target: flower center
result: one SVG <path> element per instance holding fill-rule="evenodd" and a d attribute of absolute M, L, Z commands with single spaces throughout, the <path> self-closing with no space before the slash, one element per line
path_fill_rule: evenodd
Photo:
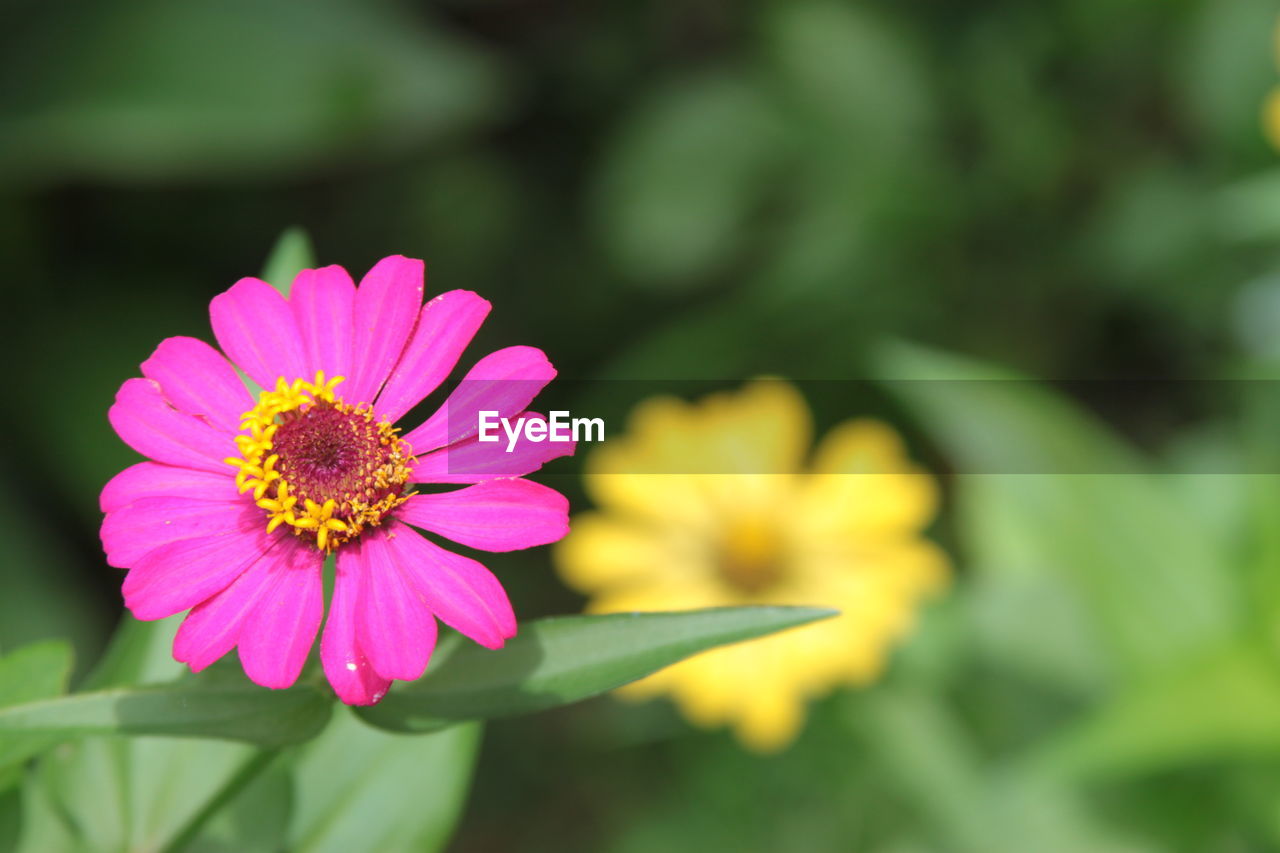
<path fill-rule="evenodd" d="M 782 550 L 777 531 L 766 519 L 741 519 L 731 523 L 724 534 L 719 553 L 719 568 L 722 579 L 730 585 L 749 595 L 758 594 L 782 580 Z"/>
<path fill-rule="evenodd" d="M 241 493 L 252 491 L 256 504 L 266 512 L 268 533 L 285 523 L 297 536 L 314 539 L 318 548 L 327 552 L 358 537 L 365 528 L 378 525 L 390 511 L 410 497 L 403 491 L 411 472 L 411 451 L 388 421 L 377 421 L 369 404 L 348 405 L 334 395 L 334 387 L 344 380 L 340 377 L 327 380 L 321 371 L 312 382 L 298 379 L 288 386 L 281 377 L 275 390 L 263 391 L 256 406 L 244 415 L 241 434 L 235 439 L 242 455 L 225 460 L 239 469 L 235 479 Z"/>

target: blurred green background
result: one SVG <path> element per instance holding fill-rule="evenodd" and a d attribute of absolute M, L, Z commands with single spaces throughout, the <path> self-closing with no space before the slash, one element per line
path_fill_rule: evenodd
<path fill-rule="evenodd" d="M 1259 111 L 1276 75 L 1272 0 L 1052 0 L 1025 2 L 524 2 L 59 2 L 8 0 L 0 40 L 0 231 L 6 305 L 0 648 L 47 636 L 72 636 L 83 673 L 119 618 L 119 573 L 105 565 L 97 540 L 97 490 L 135 456 L 113 436 L 104 416 L 118 386 L 166 335 L 209 336 L 207 301 L 241 276 L 256 273 L 283 228 L 305 227 L 321 260 L 359 272 L 392 252 L 426 258 L 429 289 L 474 289 L 496 305 L 476 349 L 521 342 L 544 348 L 566 378 L 735 380 L 762 374 L 814 379 L 985 375 L 988 363 L 1046 378 L 1271 379 L 1280 368 L 1280 166 L 1261 135 Z M 1085 405 L 1047 384 L 972 404 L 890 383 L 880 396 L 842 398 L 835 383 L 815 383 L 819 429 L 862 411 L 890 412 L 921 457 L 946 475 L 947 508 L 935 531 L 958 564 L 953 592 L 928 610 L 881 685 L 819 702 L 800 742 L 777 758 L 745 754 L 726 733 L 693 733 L 664 702 L 633 706 L 608 699 L 488 727 L 456 851 L 676 850 L 1275 850 L 1280 838 L 1280 477 L 1221 472 L 1279 469 L 1280 407 L 1252 394 L 1241 419 L 1215 419 L 1215 382 L 1169 386 L 1158 400 L 1117 394 Z M 577 610 L 541 550 L 490 559 L 524 617 Z M 1082 471 L 1137 470 L 1130 476 L 970 476 L 1012 442 Z M 548 478 L 584 506 L 572 461 Z"/>

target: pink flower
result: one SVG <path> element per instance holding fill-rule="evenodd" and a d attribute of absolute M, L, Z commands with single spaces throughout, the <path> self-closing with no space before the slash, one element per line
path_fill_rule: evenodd
<path fill-rule="evenodd" d="M 237 646 L 245 673 L 260 686 L 285 689 L 297 680 L 324 617 L 322 569 L 326 553 L 336 553 L 336 580 L 320 647 L 324 671 L 339 697 L 350 705 L 380 701 L 392 679 L 415 679 L 424 673 L 436 641 L 436 618 L 488 648 L 498 648 L 517 632 L 513 611 L 501 583 L 480 562 L 444 549 L 419 533 L 417 528 L 472 548 L 501 552 L 554 542 L 568 533 L 567 502 L 558 492 L 520 477 L 573 450 L 572 443 L 526 443 L 508 454 L 504 443 L 477 442 L 477 412 L 496 409 L 502 418 L 520 415 L 556 372 L 540 350 L 516 345 L 481 358 L 435 414 L 403 436 L 394 424 L 445 381 L 492 306 L 474 293 L 454 290 L 423 304 L 423 262 L 394 255 L 377 263 L 356 288 L 346 270 L 335 266 L 299 272 L 288 299 L 260 279 L 244 278 L 210 303 L 212 327 L 223 353 L 196 338 L 168 338 L 141 367 L 144 376 L 124 382 L 108 417 L 121 439 L 148 458 L 115 476 L 102 491 L 102 538 L 109 564 L 129 570 L 123 585 L 125 604 L 139 620 L 156 620 L 190 609 L 174 642 L 174 657 L 199 672 Z M 456 490 L 414 493 L 418 483 L 467 484 Z M 236 366 L 263 390 L 255 400 L 235 371 Z"/>

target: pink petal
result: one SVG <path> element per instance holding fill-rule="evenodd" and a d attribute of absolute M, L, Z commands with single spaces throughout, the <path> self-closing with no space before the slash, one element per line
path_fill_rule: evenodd
<path fill-rule="evenodd" d="M 267 283 L 255 278 L 244 278 L 212 300 L 210 307 L 211 321 L 215 336 L 222 350 L 255 382 L 264 389 L 273 389 L 279 377 L 290 383 L 297 378 L 313 378 L 305 372 L 307 365 L 300 332 L 289 304 L 277 290 Z"/>
<path fill-rule="evenodd" d="M 164 618 L 193 607 L 224 589 L 274 544 L 279 544 L 284 534 L 267 535 L 264 527 L 250 533 L 230 532 L 208 537 L 171 542 L 147 553 L 128 574 L 123 585 L 125 604 L 135 617 L 143 621 Z"/>
<path fill-rule="evenodd" d="M 438 411 L 404 438 L 418 454 L 458 442 L 477 432 L 479 411 L 496 411 L 499 417 L 508 417 L 522 411 L 557 373 L 541 350 L 525 346 L 513 346 L 488 354 L 472 368 Z"/>
<path fill-rule="evenodd" d="M 516 633 L 515 617 L 506 593 L 497 578 L 479 562 L 441 548 L 402 524 L 395 523 L 387 538 L 395 559 L 437 618 L 484 646 L 496 649 Z"/>
<path fill-rule="evenodd" d="M 506 441 L 495 443 L 480 443 L 477 436 L 472 436 L 456 444 L 433 451 L 417 458 L 412 475 L 415 483 L 475 483 L 497 478 L 520 477 L 539 470 L 545 463 L 562 456 L 572 455 L 577 447 L 573 442 L 566 443 L 545 441 L 537 443 L 520 438 L 510 454 L 506 452 Z M 546 416 L 537 413 L 525 412 L 516 417 L 528 419 L 546 421 Z"/>
<path fill-rule="evenodd" d="M 490 311 L 491 304 L 472 292 L 457 290 L 436 297 L 423 306 L 412 337 L 377 401 L 378 414 L 394 422 L 436 389 L 448 376 Z"/>
<path fill-rule="evenodd" d="M 321 658 L 325 674 L 341 701 L 349 705 L 374 705 L 385 695 L 390 683 L 374 671 L 357 639 L 357 614 L 363 605 L 366 574 L 364 563 L 356 556 L 356 546 L 348 546 L 338 551 L 335 581 L 329 612 L 321 641 Z"/>
<path fill-rule="evenodd" d="M 141 365 L 144 376 L 159 383 L 163 396 L 176 408 L 188 414 L 205 416 L 211 423 L 227 432 L 239 433 L 243 413 L 253 406 L 253 401 L 245 385 L 227 360 L 207 343 L 191 337 L 173 337 L 162 341 L 150 358 Z"/>
<path fill-rule="evenodd" d="M 381 529 L 364 535 L 356 546 L 355 560 L 363 564 L 366 575 L 360 611 L 357 615 L 357 635 L 370 663 L 378 674 L 389 679 L 411 680 L 420 677 L 425 670 L 436 642 L 437 626 L 424 599 L 408 581 L 389 548 L 387 534 Z"/>
<path fill-rule="evenodd" d="M 284 689 L 295 683 L 306 661 L 322 620 L 324 607 L 322 581 L 323 554 L 317 549 L 291 537 L 285 547 L 275 549 L 265 562 L 269 563 L 270 584 L 243 624 L 238 643 L 240 656 L 246 675 L 256 684 L 275 689 Z"/>
<path fill-rule="evenodd" d="M 238 496 L 230 466 L 222 473 L 172 466 L 148 461 L 135 464 L 123 470 L 107 483 L 100 496 L 100 507 L 103 512 L 113 512 L 143 498 L 156 497 L 183 497 L 206 501 L 235 501 Z"/>
<path fill-rule="evenodd" d="M 378 262 L 362 280 L 356 294 L 354 312 L 354 368 L 346 383 L 341 387 L 343 400 L 352 404 L 373 401 L 399 359 L 411 334 L 423 301 L 424 283 L 423 261 L 393 255 Z"/>
<path fill-rule="evenodd" d="M 356 289 L 349 274 L 340 266 L 333 265 L 313 270 L 301 270 L 292 284 L 289 302 L 302 337 L 306 366 L 305 377 L 311 379 L 317 370 L 323 370 L 327 377 L 343 376 L 349 380 L 352 374 L 353 320 Z M 345 389 L 340 385 L 337 390 L 340 397 Z"/>
<path fill-rule="evenodd" d="M 414 495 L 396 513 L 402 521 L 470 547 L 491 551 L 508 551 L 556 542 L 568 533 L 568 501 L 559 493 L 543 485 L 522 479 L 496 479 L 450 492 Z"/>
<path fill-rule="evenodd" d="M 272 568 L 275 564 L 274 553 L 269 551 L 258 559 L 224 590 L 194 607 L 184 620 L 175 638 L 173 654 L 176 661 L 187 663 L 195 673 L 203 670 L 231 650 L 239 640 L 241 627 L 265 591 L 271 589 L 273 579 Z M 287 547 L 287 543 L 281 543 L 281 547 Z"/>
<path fill-rule="evenodd" d="M 199 539 L 228 532 L 246 532 L 265 527 L 265 515 L 248 500 L 214 501 L 183 497 L 157 497 L 142 498 L 105 516 L 100 533 L 108 564 L 123 568 L 133 567 L 148 553 L 169 543 L 189 539 Z"/>
<path fill-rule="evenodd" d="M 223 459 L 238 453 L 232 438 L 200 418 L 180 412 L 164 399 L 159 384 L 150 379 L 136 378 L 125 381 L 117 394 L 115 403 L 108 412 L 108 419 L 117 433 L 130 447 L 153 460 L 173 465 L 223 473 L 230 469 Z"/>

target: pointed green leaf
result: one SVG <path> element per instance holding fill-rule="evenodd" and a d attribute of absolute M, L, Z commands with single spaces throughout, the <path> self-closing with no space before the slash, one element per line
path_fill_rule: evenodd
<path fill-rule="evenodd" d="M 315 264 L 315 254 L 309 237 L 305 229 L 295 226 L 285 230 L 278 239 L 269 256 L 263 272 L 263 278 L 283 294 L 288 296 L 294 278 L 301 269 L 312 268 Z"/>
<path fill-rule="evenodd" d="M 467 642 L 440 650 L 448 656 L 436 662 L 423 679 L 391 692 L 379 705 L 357 711 L 371 724 L 396 731 L 430 731 L 460 720 L 514 715 L 546 709 L 582 700 L 626 684 L 709 648 L 758 637 L 835 615 L 835 610 L 798 607 L 734 607 L 680 612 L 628 613 L 550 618 L 528 623 L 502 650 L 491 651 Z"/>
<path fill-rule="evenodd" d="M 242 684 L 209 686 L 186 684 L 110 689 L 27 703 L 0 709 L 0 734 L 19 733 L 44 734 L 62 737 L 103 734 L 153 735 L 217 738 L 274 746 L 306 740 L 322 730 L 331 710 L 327 695 L 309 684 L 282 691 L 269 691 L 246 682 Z"/>

